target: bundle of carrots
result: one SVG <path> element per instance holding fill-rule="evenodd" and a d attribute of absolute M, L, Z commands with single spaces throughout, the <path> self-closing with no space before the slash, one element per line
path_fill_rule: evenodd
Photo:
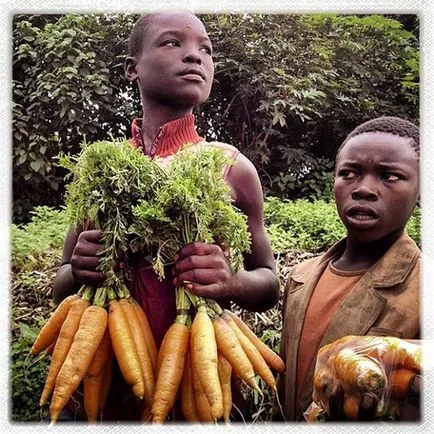
<path fill-rule="evenodd" d="M 130 297 L 125 278 L 121 271 L 115 272 L 113 266 L 128 249 L 129 241 L 126 229 L 131 223 L 131 206 L 150 192 L 151 181 L 155 179 L 155 166 L 138 151 L 134 149 L 126 141 L 85 144 L 81 154 L 76 157 L 62 156 L 59 163 L 74 175 L 73 181 L 67 185 L 66 208 L 72 227 L 84 224 L 89 227 L 102 229 L 104 249 L 101 256 L 99 268 L 106 278 L 100 287 L 82 287 L 78 293 L 63 300 L 41 330 L 30 353 L 37 354 L 44 349 L 52 348 L 51 361 L 44 389 L 40 401 L 41 406 L 45 405 L 51 395 L 50 413 L 51 421 L 56 422 L 62 410 L 82 381 L 84 388 L 84 405 L 89 421 L 95 421 L 99 411 L 104 407 L 112 375 L 111 366 L 115 356 L 121 372 L 127 383 L 131 385 L 134 395 L 152 405 L 157 349 L 145 314 L 138 304 Z"/>
<path fill-rule="evenodd" d="M 107 288 L 99 288 L 95 291 L 91 288 L 83 287 L 78 294 L 71 295 L 62 301 L 38 334 L 31 351 L 32 356 L 52 347 L 51 361 L 44 388 L 40 400 L 40 406 L 45 405 L 51 394 L 50 415 L 52 423 L 56 422 L 60 413 L 83 380 L 84 390 L 84 405 L 88 420 L 94 422 L 104 407 L 111 381 L 113 357 L 117 360 L 121 373 L 137 398 L 144 398 L 147 405 L 152 405 L 155 383 L 154 379 L 157 356 L 157 348 L 144 311 L 126 291 L 120 298 Z"/>
<path fill-rule="evenodd" d="M 201 148 L 192 153 L 181 151 L 173 158 L 169 167 L 163 167 L 123 141 L 86 143 L 79 157 L 61 157 L 60 164 L 74 175 L 74 179 L 67 187 L 66 206 L 73 226 L 88 222 L 90 227 L 102 229 L 104 249 L 101 253 L 99 268 L 106 278 L 102 287 L 83 287 L 79 293 L 64 300 L 41 331 L 34 345 L 33 354 L 53 347 L 52 359 L 41 401 L 43 406 L 51 395 L 50 417 L 55 423 L 61 410 L 83 380 L 85 407 L 89 420 L 95 420 L 106 399 L 111 373 L 110 366 L 115 356 L 123 376 L 137 398 L 145 401 L 144 421 L 163 422 L 173 406 L 179 390 L 186 420 L 214 421 L 222 418 L 228 421 L 231 404 L 229 383 L 232 372 L 261 394 L 255 379 L 257 373 L 274 391 L 276 386 L 270 367 L 279 373 L 284 369 L 281 359 L 257 339 L 247 327 L 229 312 L 223 312 L 215 301 L 196 298 L 183 287 L 176 288 L 178 315 L 166 335 L 158 353 L 144 312 L 130 296 L 122 271 L 114 271 L 113 264 L 132 253 L 143 255 L 151 264 L 158 275 L 164 277 L 164 267 L 174 261 L 174 257 L 183 246 L 194 241 L 214 243 L 217 238 L 227 247 L 228 259 L 235 271 L 242 266 L 244 253 L 251 248 L 246 216 L 232 206 L 231 192 L 221 176 L 226 165 L 231 163 L 221 150 Z"/>
<path fill-rule="evenodd" d="M 220 420 L 229 422 L 232 403 L 231 377 L 233 373 L 254 390 L 262 394 L 254 376 L 259 375 L 272 390 L 276 392 L 276 382 L 272 371 L 283 372 L 284 364 L 280 357 L 262 342 L 237 315 L 228 310 L 222 310 L 216 302 L 195 296 L 179 286 L 177 290 L 178 301 L 177 305 L 179 314 L 165 336 L 158 357 L 158 369 L 154 401 L 151 411 L 152 422 L 160 423 L 165 420 L 175 403 L 178 392 L 182 412 L 186 420 L 193 422 L 214 422 Z M 189 319 L 189 310 L 191 304 L 195 310 L 193 320 Z"/>
<path fill-rule="evenodd" d="M 417 341 L 408 341 L 393 337 L 359 336 L 345 336 L 321 348 L 318 354 L 314 376 L 314 388 L 313 397 L 317 406 L 316 411 L 320 406 L 327 414 L 328 410 L 328 396 L 338 385 L 342 385 L 344 392 L 344 399 L 343 408 L 345 416 L 348 420 L 357 420 L 358 410 L 362 394 L 367 393 L 375 394 L 378 398 L 377 419 L 394 419 L 399 418 L 400 406 L 406 394 L 410 380 L 421 372 L 421 347 Z"/>

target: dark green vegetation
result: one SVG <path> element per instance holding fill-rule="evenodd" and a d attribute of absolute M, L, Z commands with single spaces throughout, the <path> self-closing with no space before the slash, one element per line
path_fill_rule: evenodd
<path fill-rule="evenodd" d="M 210 100 L 196 111 L 200 134 L 235 145 L 253 161 L 260 174 L 266 194 L 282 198 L 307 198 L 314 200 L 329 197 L 332 165 L 336 150 L 342 140 L 356 125 L 369 118 L 385 114 L 402 116 L 417 123 L 419 108 L 419 73 L 418 21 L 416 16 L 350 15 L 317 14 L 313 15 L 207 15 L 202 18 L 214 43 L 215 79 Z M 61 151 L 77 154 L 84 137 L 89 142 L 128 135 L 131 119 L 141 113 L 138 91 L 124 78 L 123 65 L 129 31 L 137 15 L 88 15 L 68 14 L 64 15 L 15 15 L 13 24 L 13 164 L 14 222 L 29 221 L 29 210 L 38 205 L 61 206 L 64 187 L 64 170 L 58 167 L 54 158 Z"/>

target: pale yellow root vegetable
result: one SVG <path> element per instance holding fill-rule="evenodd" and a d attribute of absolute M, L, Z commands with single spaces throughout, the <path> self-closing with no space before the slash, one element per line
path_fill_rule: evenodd
<path fill-rule="evenodd" d="M 191 329 L 191 338 L 193 341 L 192 362 L 195 367 L 199 380 L 206 395 L 211 408 L 211 416 L 215 421 L 223 417 L 223 397 L 218 372 L 218 363 L 217 346 L 215 338 L 213 324 L 206 310 L 205 306 L 200 306 L 196 314 Z"/>
<path fill-rule="evenodd" d="M 175 322 L 168 330 L 164 336 L 159 355 L 159 366 L 152 409 L 152 421 L 155 423 L 161 423 L 165 420 L 175 401 L 180 383 L 182 378 L 189 339 L 190 331 L 186 325 L 181 323 Z"/>
<path fill-rule="evenodd" d="M 219 351 L 218 356 L 218 369 L 220 382 L 222 390 L 223 398 L 223 418 L 226 423 L 229 423 L 230 419 L 230 414 L 232 406 L 232 391 L 231 384 L 232 368 L 230 364 L 223 355 Z"/>
<path fill-rule="evenodd" d="M 107 325 L 107 311 L 102 307 L 93 305 L 87 308 L 84 312 L 81 318 L 80 323 L 67 356 L 60 370 L 56 380 L 50 407 L 50 415 L 52 423 L 56 422 L 62 408 L 66 405 L 72 394 L 78 387 L 84 377 L 105 332 Z"/>

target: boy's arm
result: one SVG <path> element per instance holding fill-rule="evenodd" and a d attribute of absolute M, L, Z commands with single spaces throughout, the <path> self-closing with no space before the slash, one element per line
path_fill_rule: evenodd
<path fill-rule="evenodd" d="M 103 280 L 102 273 L 95 270 L 99 263 L 99 259 L 97 255 L 102 246 L 100 243 L 101 235 L 101 231 L 97 230 L 77 231 L 70 229 L 65 240 L 62 260 L 61 265 L 55 277 L 53 291 L 54 302 L 59 303 L 67 296 L 77 292 L 81 285 L 87 283 L 97 283 Z"/>
<path fill-rule="evenodd" d="M 191 282 L 186 286 L 198 295 L 225 301 L 231 300 L 243 308 L 252 311 L 263 311 L 272 307 L 277 303 L 279 296 L 279 281 L 276 273 L 274 257 L 269 239 L 266 232 L 263 220 L 263 194 L 261 184 L 256 170 L 251 162 L 244 156 L 240 154 L 236 162 L 231 168 L 226 181 L 231 185 L 236 206 L 247 215 L 249 230 L 251 234 L 251 253 L 245 256 L 244 269 L 236 273 L 232 272 L 221 248 L 215 245 L 201 243 L 192 243 L 182 249 L 179 253 L 175 267 L 175 283 Z"/>

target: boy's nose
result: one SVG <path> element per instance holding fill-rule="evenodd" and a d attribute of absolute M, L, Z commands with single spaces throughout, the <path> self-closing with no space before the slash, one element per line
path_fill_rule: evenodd
<path fill-rule="evenodd" d="M 201 64 L 201 59 L 199 55 L 192 50 L 189 50 L 184 56 L 183 61 L 187 63 L 194 63 Z"/>
<path fill-rule="evenodd" d="M 377 192 L 367 184 L 363 184 L 356 187 L 352 192 L 352 199 L 355 200 L 365 199 L 366 200 L 377 200 L 378 196 Z"/>

